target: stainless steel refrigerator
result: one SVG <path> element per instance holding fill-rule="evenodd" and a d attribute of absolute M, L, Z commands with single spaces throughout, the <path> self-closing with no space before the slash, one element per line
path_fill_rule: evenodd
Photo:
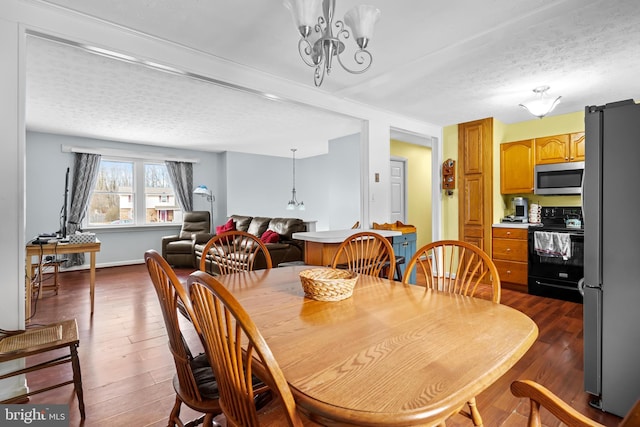
<path fill-rule="evenodd" d="M 624 416 L 640 396 L 640 162 L 640 105 L 628 100 L 599 106 L 590 106 L 585 108 L 585 171 L 583 185 L 584 244 L 585 260 L 583 289 L 584 299 L 584 385 L 587 392 L 594 395 L 593 405 L 613 414 Z"/>

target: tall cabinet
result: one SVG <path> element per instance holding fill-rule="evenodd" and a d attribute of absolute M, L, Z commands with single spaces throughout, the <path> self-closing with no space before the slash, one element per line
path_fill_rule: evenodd
<path fill-rule="evenodd" d="M 459 216 L 459 239 L 477 246 L 487 253 L 491 253 L 492 202 L 493 198 L 492 188 L 493 158 L 493 118 L 458 124 L 458 148 Z"/>

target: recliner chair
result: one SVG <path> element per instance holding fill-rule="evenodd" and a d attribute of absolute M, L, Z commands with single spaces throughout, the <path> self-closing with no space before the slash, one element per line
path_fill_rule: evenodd
<path fill-rule="evenodd" d="M 214 236 L 210 231 L 210 213 L 207 211 L 183 212 L 183 224 L 179 235 L 166 236 L 162 238 L 162 257 L 171 265 L 175 267 L 197 267 L 194 248 L 196 244 L 205 244 Z"/>

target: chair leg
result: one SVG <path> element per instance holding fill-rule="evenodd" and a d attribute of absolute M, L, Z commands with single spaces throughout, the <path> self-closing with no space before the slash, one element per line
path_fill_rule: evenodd
<path fill-rule="evenodd" d="M 85 418 L 85 409 L 83 397 L 83 392 L 81 374 L 79 359 L 77 351 L 77 344 L 70 345 L 72 367 L 73 373 L 73 377 L 75 390 L 78 400 L 79 410 L 81 415 L 81 419 L 84 420 Z"/>
<path fill-rule="evenodd" d="M 471 419 L 473 423 L 473 425 L 477 427 L 481 427 L 483 426 L 483 422 L 480 414 L 477 408 L 476 402 L 476 398 L 474 397 L 468 401 L 467 404 L 469 408 Z"/>
<path fill-rule="evenodd" d="M 179 418 L 181 406 L 182 403 L 176 394 L 176 397 L 174 405 L 170 414 L 170 415 L 168 423 L 168 427 L 175 427 L 177 423 L 176 422 L 177 419 L 179 423 Z"/>

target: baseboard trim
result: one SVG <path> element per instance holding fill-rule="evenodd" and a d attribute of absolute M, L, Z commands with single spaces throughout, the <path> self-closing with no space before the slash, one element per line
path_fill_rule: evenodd
<path fill-rule="evenodd" d="M 96 263 L 96 268 L 113 267 L 131 265 L 144 264 L 144 259 L 140 259 L 136 260 L 129 260 L 113 262 L 101 263 Z M 60 272 L 72 271 L 76 271 L 87 270 L 91 269 L 89 264 L 84 264 L 82 265 L 69 267 L 67 268 L 60 268 Z"/>

